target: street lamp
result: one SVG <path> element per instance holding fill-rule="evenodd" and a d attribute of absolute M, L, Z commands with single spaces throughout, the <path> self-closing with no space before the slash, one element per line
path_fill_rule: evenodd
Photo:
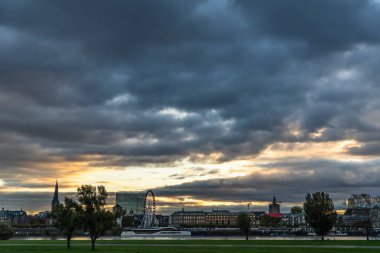
<path fill-rule="evenodd" d="M 249 212 L 249 208 L 251 204 L 252 206 L 252 203 L 248 203 L 247 206 L 247 212 Z"/>

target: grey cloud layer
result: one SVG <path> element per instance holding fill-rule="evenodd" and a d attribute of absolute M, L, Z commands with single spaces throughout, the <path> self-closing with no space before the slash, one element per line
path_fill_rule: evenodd
<path fill-rule="evenodd" d="M 375 156 L 380 153 L 379 122 L 372 115 L 379 111 L 379 75 L 377 69 L 380 51 L 379 4 L 371 1 L 252 1 L 14 1 L 0 0 L 0 153 L 2 178 L 12 179 L 14 171 L 41 176 L 46 174 L 52 162 L 82 160 L 81 155 L 96 155 L 102 157 L 93 162 L 93 166 L 115 166 L 119 167 L 173 162 L 197 154 L 222 153 L 221 161 L 247 156 L 253 157 L 270 144 L 278 142 L 305 142 L 353 139 L 363 142 L 363 146 L 350 149 L 350 154 Z M 312 139 L 309 134 L 325 127 L 322 137 Z M 288 134 L 294 126 L 300 133 L 296 136 Z M 40 169 L 32 167 L 39 162 L 47 165 Z"/>
<path fill-rule="evenodd" d="M 270 201 L 274 195 L 280 200 L 286 203 L 303 203 L 306 192 L 326 191 L 331 193 L 337 207 L 342 208 L 345 199 L 351 194 L 353 190 L 359 192 L 367 192 L 374 195 L 378 194 L 378 187 L 380 167 L 380 160 L 372 160 L 364 163 L 354 162 L 339 162 L 331 160 L 306 160 L 304 161 L 287 161 L 276 163 L 265 164 L 261 165 L 262 168 L 277 169 L 270 174 L 264 173 L 253 173 L 247 176 L 234 178 L 203 180 L 155 189 L 156 195 L 173 197 L 180 196 L 185 196 L 205 200 L 250 202 L 255 201 Z"/>

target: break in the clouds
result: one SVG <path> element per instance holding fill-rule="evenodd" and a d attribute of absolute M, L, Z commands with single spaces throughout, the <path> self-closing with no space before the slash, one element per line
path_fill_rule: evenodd
<path fill-rule="evenodd" d="M 274 193 L 286 201 L 301 201 L 306 191 L 327 190 L 341 200 L 348 194 L 364 190 L 378 192 L 374 180 L 379 169 L 380 137 L 379 71 L 380 59 L 380 4 L 375 0 L 285 1 L 238 0 L 160 1 L 58 1 L 22 1 L 0 0 L 0 187 L 3 192 L 47 191 L 56 178 L 62 179 L 67 191 L 72 191 L 79 182 L 85 183 L 92 173 L 104 173 L 100 181 L 116 182 L 113 190 L 133 189 L 134 185 L 152 185 L 168 197 L 177 194 L 205 200 L 252 201 L 269 199 Z M 302 146 L 305 152 L 291 154 L 293 163 L 280 154 L 288 149 L 267 153 L 278 145 Z M 145 183 L 134 182 L 131 169 L 141 168 L 155 176 L 141 176 L 135 179 Z M 125 186 L 115 181 L 121 171 L 125 172 Z M 321 152 L 321 146 L 334 149 L 333 153 Z M 237 161 L 249 163 L 240 168 Z M 350 177 L 353 172 L 363 177 Z M 318 153 L 312 148 L 319 144 Z"/>

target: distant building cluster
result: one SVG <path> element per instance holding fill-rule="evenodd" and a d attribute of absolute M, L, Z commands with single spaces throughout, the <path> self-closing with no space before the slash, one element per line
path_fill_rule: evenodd
<path fill-rule="evenodd" d="M 0 222 L 5 223 L 12 225 L 14 225 L 25 224 L 27 221 L 27 214 L 26 212 L 22 210 L 16 211 L 4 210 L 4 208 L 2 208 L 2 210 L 0 212 Z"/>
<path fill-rule="evenodd" d="M 371 197 L 371 195 L 367 194 L 355 194 L 353 195 L 347 199 L 346 204 L 347 208 L 353 209 L 358 208 L 373 208 L 380 207 L 380 197 Z"/>
<path fill-rule="evenodd" d="M 159 225 L 163 226 L 170 225 L 177 227 L 189 229 L 190 228 L 233 228 L 237 226 L 237 218 L 240 213 L 244 212 L 248 214 L 253 228 L 262 229 L 266 230 L 276 228 L 282 231 L 299 231 L 310 232 L 311 229 L 306 222 L 304 213 L 301 207 L 296 208 L 298 209 L 288 213 L 281 213 L 280 201 L 274 196 L 272 201 L 268 205 L 268 211 L 255 211 L 249 210 L 235 211 L 214 209 L 210 211 L 198 210 L 184 210 L 176 211 L 170 215 L 156 215 L 159 219 Z M 338 219 L 334 229 L 335 232 L 354 232 L 363 231 L 358 225 L 362 222 L 370 220 L 370 223 L 374 230 L 379 229 L 380 233 L 380 210 L 379 205 L 380 201 L 380 197 L 372 197 L 367 194 L 361 194 L 357 195 L 353 195 L 346 201 L 347 207 L 344 213 L 338 215 Z M 121 226 L 139 226 L 143 218 L 144 208 L 144 197 L 145 193 L 127 192 L 120 192 L 116 194 L 116 204 L 113 211 L 124 214 L 118 219 Z"/>
<path fill-rule="evenodd" d="M 113 207 L 113 211 L 116 215 L 118 224 L 122 227 L 137 227 L 141 225 L 146 217 L 146 212 L 153 212 L 155 224 L 159 226 L 172 226 L 189 229 L 194 228 L 237 228 L 237 219 L 240 213 L 245 212 L 250 218 L 252 228 L 265 230 L 274 228 L 284 231 L 305 231 L 309 232 L 310 228 L 306 222 L 304 213 L 301 207 L 297 207 L 289 213 L 281 213 L 280 201 L 274 196 L 272 201 L 268 205 L 268 211 L 247 210 L 235 211 L 214 209 L 210 211 L 198 210 L 184 210 L 174 211 L 171 215 L 155 214 L 155 199 L 153 207 L 144 206 L 145 199 L 147 195 L 145 192 L 116 192 L 116 205 Z M 373 231 L 380 232 L 380 197 L 373 197 L 368 194 L 355 194 L 346 199 L 346 209 L 344 213 L 338 214 L 338 218 L 333 231 L 353 234 L 362 232 L 364 223 L 369 225 Z M 49 215 L 60 203 L 58 182 L 56 182 L 53 197 L 51 203 L 51 210 L 38 213 L 34 215 L 28 215 L 24 210 L 0 210 L 0 222 L 7 223 L 16 227 L 51 227 L 53 222 Z"/>
<path fill-rule="evenodd" d="M 50 211 L 43 211 L 32 215 L 28 215 L 26 211 L 22 210 L 5 210 L 3 207 L 0 213 L 0 222 L 9 224 L 10 225 L 18 227 L 44 227 L 52 225 L 52 220 L 49 215 Z M 53 211 L 60 203 L 58 197 L 58 182 L 56 182 L 55 189 L 53 197 L 51 204 L 51 211 Z"/>
<path fill-rule="evenodd" d="M 264 211 L 237 211 L 233 212 L 228 210 L 220 210 L 216 209 L 208 212 L 206 211 L 185 211 L 185 210 L 174 212 L 171 216 L 172 225 L 179 227 L 237 227 L 237 218 L 241 212 L 247 213 L 251 221 L 251 226 L 255 227 L 264 226 L 273 226 L 281 223 L 281 225 L 286 226 L 298 227 L 306 224 L 304 213 L 294 213 L 284 214 L 280 212 L 280 204 L 274 196 L 272 201 L 268 207 L 268 214 Z"/>
<path fill-rule="evenodd" d="M 380 230 L 380 197 L 373 197 L 368 194 L 354 194 L 346 200 L 346 205 L 347 207 L 343 216 L 339 217 L 338 221 L 338 225 L 346 230 L 351 231 L 349 230 L 354 230 L 361 224 L 366 223 L 372 228 L 376 230 Z"/>

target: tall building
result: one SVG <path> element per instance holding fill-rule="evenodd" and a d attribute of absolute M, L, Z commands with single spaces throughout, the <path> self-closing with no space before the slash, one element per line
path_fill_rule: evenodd
<path fill-rule="evenodd" d="M 123 212 L 123 210 L 121 206 L 117 204 L 113 207 L 112 211 L 113 209 L 113 214 L 115 215 L 117 224 L 121 226 L 122 226 Z"/>
<path fill-rule="evenodd" d="M 269 204 L 269 214 L 279 214 L 280 212 L 280 205 L 277 201 L 275 196 L 274 195 L 273 200 L 271 204 Z"/>
<path fill-rule="evenodd" d="M 55 190 L 53 198 L 51 204 L 51 211 L 54 211 L 56 207 L 60 204 L 58 196 L 58 183 L 56 180 Z"/>
<path fill-rule="evenodd" d="M 117 192 L 116 195 L 116 204 L 122 207 L 122 209 L 126 211 L 126 213 L 130 213 L 131 211 L 136 215 L 145 213 L 144 212 L 144 198 L 146 193 L 144 192 Z"/>

